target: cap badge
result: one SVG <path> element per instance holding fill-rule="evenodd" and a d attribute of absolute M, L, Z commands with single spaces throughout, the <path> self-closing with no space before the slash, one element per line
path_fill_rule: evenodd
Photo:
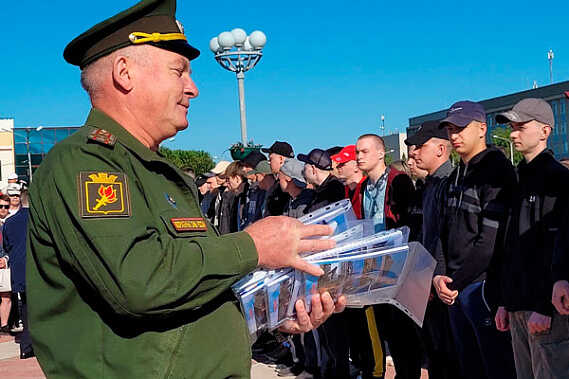
<path fill-rule="evenodd" d="M 176 20 L 176 23 L 180 31 L 180 33 L 184 34 L 184 28 L 182 24 L 179 20 Z"/>
<path fill-rule="evenodd" d="M 129 193 L 127 185 L 126 176 L 122 173 L 90 172 L 80 172 L 78 181 L 80 196 L 80 214 L 82 218 L 105 217 L 129 217 L 131 214 Z"/>

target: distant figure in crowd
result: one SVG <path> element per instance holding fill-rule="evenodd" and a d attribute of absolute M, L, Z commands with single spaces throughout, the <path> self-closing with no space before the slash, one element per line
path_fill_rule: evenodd
<path fill-rule="evenodd" d="M 486 147 L 486 113 L 480 104 L 468 101 L 454 103 L 447 113 L 447 117 L 441 121 L 440 127 L 446 128 L 450 142 L 461 158 L 459 165 L 449 177 L 445 196 L 446 201 L 441 232 L 442 250 L 436 252 L 438 262 L 433 283 L 439 297 L 449 308 L 450 322 L 461 367 L 463 378 L 515 378 L 515 371 L 509 334 L 498 332 L 492 323 L 500 294 L 498 262 L 503 252 L 506 221 L 514 198 L 516 182 L 515 172 L 509 160 L 498 149 Z"/>
<path fill-rule="evenodd" d="M 9 264 L 11 272 L 12 288 L 12 292 L 17 294 L 19 305 L 20 317 L 23 322 L 23 331 L 19 341 L 20 347 L 20 359 L 26 359 L 35 356 L 29 331 L 27 312 L 26 279 L 26 246 L 29 211 L 28 194 L 26 189 L 21 192 L 21 207 L 18 212 L 4 222 L 2 237 L 3 241 L 3 246 L 9 257 Z"/>
<path fill-rule="evenodd" d="M 261 151 L 269 154 L 269 160 L 271 169 L 276 178 L 278 176 L 281 166 L 283 165 L 286 158 L 294 158 L 294 153 L 291 145 L 286 142 L 280 141 L 275 141 L 270 148 L 263 148 Z M 269 191 L 271 196 L 267 196 L 265 216 L 269 215 L 274 216 L 282 215 L 286 204 L 290 201 L 290 196 L 284 192 L 282 190 L 277 180 Z"/>
<path fill-rule="evenodd" d="M 366 178 L 360 168 L 358 167 L 356 159 L 356 145 L 348 145 L 335 155 L 331 156 L 332 161 L 336 163 L 337 166 L 338 178 L 344 185 L 344 197 L 351 200 L 353 210 L 357 218 L 361 220 L 362 216 L 361 207 L 362 207 L 360 194 L 362 191 L 362 184 Z"/>
<path fill-rule="evenodd" d="M 254 175 L 259 188 L 265 192 L 262 203 L 260 205 L 260 211 L 261 217 L 265 217 L 269 215 L 268 210 L 268 199 L 272 197 L 272 193 L 275 189 L 275 183 L 276 181 L 271 169 L 270 164 L 268 160 L 262 160 L 256 165 L 255 169 L 249 172 L 248 174 L 252 174 Z"/>
<path fill-rule="evenodd" d="M 331 316 L 320 328 L 312 332 L 320 338 L 321 359 L 317 372 L 325 378 L 346 378 L 349 374 L 349 346 L 345 313 Z M 319 148 L 311 150 L 308 154 L 297 154 L 298 160 L 305 163 L 303 172 L 306 182 L 314 186 L 314 196 L 306 211 L 311 212 L 344 199 L 345 193 L 343 184 L 332 173 L 332 161 L 329 153 Z"/>
<path fill-rule="evenodd" d="M 9 256 L 5 250 L 0 245 L 0 270 L 5 270 L 4 283 L 0 283 L 4 287 L 0 292 L 0 333 L 8 334 L 10 331 L 9 319 L 11 307 L 11 298 L 12 294 L 11 289 L 11 280 L 9 274 L 10 269 L 8 265 Z M 3 225 L 7 217 L 10 206 L 10 198 L 6 195 L 0 195 L 0 243 L 2 240 L 2 233 Z"/>
<path fill-rule="evenodd" d="M 367 173 L 368 177 L 362 185 L 362 213 L 366 219 L 372 219 L 377 232 L 406 225 L 409 220 L 409 211 L 414 191 L 413 183 L 405 173 L 386 166 L 385 161 L 385 144 L 382 138 L 374 134 L 366 134 L 359 137 L 356 144 L 356 152 L 358 167 Z M 368 350 L 367 367 L 361 367 L 365 377 L 375 377 L 382 376 L 385 371 L 385 342 L 387 342 L 393 359 L 398 378 L 419 378 L 422 360 L 422 351 L 418 328 L 410 318 L 394 306 L 387 304 L 373 306 L 373 311 L 366 310 L 366 315 L 369 337 L 360 336 L 360 340 L 370 339 L 367 345 L 373 348 Z"/>
<path fill-rule="evenodd" d="M 440 120 L 424 122 L 416 134 L 406 139 L 405 143 L 409 146 L 409 160 L 413 161 L 413 165 L 418 173 L 426 172 L 424 187 L 421 194 L 422 213 L 423 221 L 422 225 L 421 242 L 426 249 L 434 256 L 440 239 L 441 217 L 443 213 L 443 205 L 446 180 L 454 168 L 449 160 L 451 148 L 445 128 L 439 128 Z M 443 304 L 436 294 L 432 291 L 427 307 L 423 324 L 422 335 L 428 360 L 428 367 L 429 377 L 447 379 L 461 378 L 460 369 L 449 321 L 447 306 Z"/>
<path fill-rule="evenodd" d="M 326 151 L 319 149 L 313 149 L 308 155 L 304 154 L 298 154 L 297 159 L 305 163 L 304 172 L 304 176 L 307 182 L 313 185 L 315 190 L 315 196 L 309 208 L 309 212 L 315 210 L 327 205 L 338 201 L 344 199 L 344 186 L 332 173 L 332 162 L 330 156 Z"/>
<path fill-rule="evenodd" d="M 279 175 L 279 182 L 282 190 L 290 195 L 291 198 L 284 211 L 284 215 L 291 217 L 298 218 L 303 216 L 308 213 L 308 207 L 310 206 L 315 195 L 314 191 L 306 188 L 306 180 L 303 175 L 304 163 L 293 158 L 287 158 L 281 168 Z"/>
<path fill-rule="evenodd" d="M 248 180 L 249 186 L 246 192 L 244 201 L 245 221 L 242 226 L 243 228 L 252 223 L 262 218 L 263 216 L 262 212 L 266 194 L 266 191 L 260 188 L 256 178 L 256 174 L 248 174 L 262 161 L 266 161 L 266 157 L 258 151 L 252 151 L 241 161 L 243 165 L 243 170 Z"/>
<path fill-rule="evenodd" d="M 225 233 L 222 233 L 220 226 L 220 222 L 223 205 L 223 201 L 224 195 L 226 188 L 226 180 L 224 175 L 225 171 L 232 162 L 226 161 L 221 161 L 216 164 L 216 166 L 210 171 L 217 176 L 215 176 L 217 184 L 218 185 L 215 191 L 215 198 L 211 202 L 210 207 L 208 210 L 207 215 L 213 225 L 219 230 L 221 234 L 225 234 L 229 232 L 229 228 Z"/>
<path fill-rule="evenodd" d="M 518 164 L 518 192 L 514 199 L 512 218 L 509 227 L 501 274 L 503 294 L 495 319 L 498 330 L 511 332 L 517 379 L 561 378 L 569 376 L 569 316 L 558 314 L 551 302 L 554 281 L 551 270 L 553 254 L 557 237 L 567 216 L 565 212 L 569 203 L 569 171 L 555 159 L 551 151 L 547 149 L 547 143 L 555 124 L 554 114 L 549 104 L 542 99 L 528 98 L 517 103 L 512 110 L 498 114 L 495 120 L 501 124 L 509 124 L 512 129 L 510 137 L 516 150 L 522 153 L 525 159 Z"/>
<path fill-rule="evenodd" d="M 21 192 L 21 185 L 20 185 L 16 183 L 12 183 L 7 186 L 7 188 L 6 192 L 10 199 L 10 204 L 9 215 L 8 217 L 13 215 L 17 212 L 18 212 L 21 206 L 21 202 L 20 198 Z"/>

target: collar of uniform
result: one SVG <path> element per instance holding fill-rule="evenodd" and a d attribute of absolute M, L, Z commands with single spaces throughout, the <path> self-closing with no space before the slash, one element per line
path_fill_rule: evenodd
<path fill-rule="evenodd" d="M 157 161 L 155 160 L 163 161 L 161 155 L 145 146 L 116 121 L 102 111 L 95 108 L 92 108 L 85 124 L 87 126 L 103 129 L 116 136 L 118 141 L 142 159 L 148 161 Z"/>

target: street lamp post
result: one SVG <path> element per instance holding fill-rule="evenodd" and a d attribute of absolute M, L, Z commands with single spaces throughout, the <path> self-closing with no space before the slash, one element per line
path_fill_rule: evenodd
<path fill-rule="evenodd" d="M 251 69 L 258 63 L 262 56 L 262 50 L 266 43 L 266 37 L 264 33 L 260 31 L 254 31 L 248 36 L 243 29 L 237 28 L 229 32 L 223 32 L 210 40 L 210 49 L 215 55 L 216 61 L 225 69 L 236 73 L 238 84 L 238 88 L 241 130 L 241 137 L 243 145 L 247 146 L 247 134 L 244 81 L 245 72 Z"/>
<path fill-rule="evenodd" d="M 383 113 L 381 116 L 381 126 L 382 136 L 384 135 L 384 131 L 385 127 L 384 123 L 385 119 L 385 117 Z"/>
<path fill-rule="evenodd" d="M 550 75 L 550 83 L 553 84 L 553 72 L 552 63 L 554 58 L 554 54 L 552 49 L 551 48 L 548 52 L 549 67 Z"/>
<path fill-rule="evenodd" d="M 514 164 L 513 151 L 513 144 L 511 140 L 507 138 L 502 137 L 497 135 L 493 135 L 492 137 L 498 139 L 503 140 L 509 143 L 510 151 L 510 155 L 511 163 Z"/>

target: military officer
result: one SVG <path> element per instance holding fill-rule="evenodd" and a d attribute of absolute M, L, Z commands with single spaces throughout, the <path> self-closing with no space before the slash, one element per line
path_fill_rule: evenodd
<path fill-rule="evenodd" d="M 82 33 L 65 48 L 64 59 L 81 68 L 81 81 L 94 106 L 83 127 L 72 136 L 55 146 L 36 172 L 32 186 L 27 271 L 30 327 L 35 351 L 44 373 L 51 378 L 207 378 L 248 377 L 250 373 L 250 345 L 246 326 L 229 286 L 256 267 L 294 267 L 318 275 L 322 270 L 308 264 L 298 256 L 298 252 L 331 248 L 334 242 L 308 238 L 332 232 L 327 226 L 305 226 L 287 217 L 271 217 L 253 224 L 242 232 L 220 236 L 201 215 L 195 186 L 191 179 L 156 152 L 160 142 L 186 128 L 190 100 L 199 94 L 190 76 L 190 61 L 200 53 L 187 43 L 182 27 L 175 19 L 176 0 L 145 0 Z M 345 305 L 345 298 L 335 304 L 327 293 L 313 300 L 311 313 L 307 314 L 301 301 L 296 304 L 298 318 L 283 327 L 285 331 L 300 333 L 318 326 L 335 311 L 341 311 Z"/>

